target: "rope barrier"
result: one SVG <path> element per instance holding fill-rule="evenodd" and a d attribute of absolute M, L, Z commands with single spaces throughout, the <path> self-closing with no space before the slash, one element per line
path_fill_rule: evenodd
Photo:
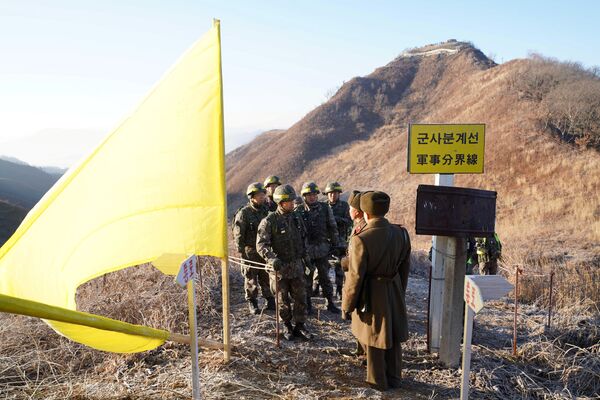
<path fill-rule="evenodd" d="M 268 264 L 253 261 L 245 259 L 230 256 L 229 259 L 230 262 L 244 267 L 260 270 L 264 270 L 269 272 L 273 271 L 273 267 Z"/>
<path fill-rule="evenodd" d="M 456 253 L 458 254 L 453 255 L 443 252 L 442 250 L 438 250 L 437 248 L 432 246 L 432 250 L 436 252 L 436 253 L 448 258 L 453 259 L 455 259 L 462 256 L 467 254 L 467 251 Z"/>
<path fill-rule="evenodd" d="M 247 259 L 230 256 L 229 257 L 230 260 L 234 260 L 240 262 L 249 263 L 262 266 L 269 267 L 270 265 L 268 264 L 250 260 Z"/>

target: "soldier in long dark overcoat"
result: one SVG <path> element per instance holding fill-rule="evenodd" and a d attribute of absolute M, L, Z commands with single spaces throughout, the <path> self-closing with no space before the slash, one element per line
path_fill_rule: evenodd
<path fill-rule="evenodd" d="M 369 191 L 360 194 L 360 207 L 365 214 L 366 226 L 360 233 L 352 237 L 350 245 L 349 265 L 343 292 L 342 311 L 345 318 L 351 317 L 352 332 L 363 347 L 367 356 L 367 382 L 374 387 L 381 390 L 400 386 L 402 359 L 401 343 L 408 339 L 408 325 L 405 299 L 410 259 L 410 239 L 405 228 L 392 224 L 384 217 L 389 209 L 390 197 L 383 192 Z"/>

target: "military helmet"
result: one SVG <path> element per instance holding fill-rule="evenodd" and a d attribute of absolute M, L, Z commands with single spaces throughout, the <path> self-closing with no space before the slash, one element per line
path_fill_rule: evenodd
<path fill-rule="evenodd" d="M 247 188 L 246 193 L 247 196 L 252 196 L 257 193 L 260 192 L 266 193 L 266 191 L 264 188 L 263 184 L 259 182 L 255 182 L 250 184 Z"/>
<path fill-rule="evenodd" d="M 331 182 L 326 185 L 324 193 L 327 194 L 331 192 L 336 192 L 342 193 L 343 191 L 341 185 L 337 182 Z"/>
<path fill-rule="evenodd" d="M 271 184 L 275 184 L 280 185 L 282 184 L 279 177 L 274 175 L 266 178 L 266 179 L 264 182 L 264 187 L 266 187 Z"/>
<path fill-rule="evenodd" d="M 301 190 L 301 194 L 303 195 L 312 193 L 319 194 L 320 192 L 319 188 L 315 182 L 305 182 L 302 186 Z"/>
<path fill-rule="evenodd" d="M 296 193 L 291 185 L 285 184 L 287 185 L 281 185 L 277 187 L 274 191 L 273 196 L 273 200 L 278 204 L 283 201 L 292 201 L 296 199 Z"/>

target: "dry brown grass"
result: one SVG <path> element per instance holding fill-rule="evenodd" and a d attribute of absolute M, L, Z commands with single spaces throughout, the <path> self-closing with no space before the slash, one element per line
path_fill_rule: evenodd
<path fill-rule="evenodd" d="M 127 355 L 96 351 L 63 338 L 39 320 L 20 316 L 0 315 L 0 394 L 5 398 L 33 398 L 37 399 L 96 398 L 188 398 L 190 389 L 189 370 L 189 351 L 187 346 L 169 343 L 149 352 Z M 132 323 L 145 325 L 180 333 L 188 333 L 186 291 L 173 282 L 173 278 L 164 275 L 149 265 L 145 265 L 116 272 L 89 282 L 78 289 L 77 297 L 79 309 Z M 197 288 L 199 318 L 201 336 L 219 339 L 221 334 L 220 311 L 217 306 L 220 298 L 219 272 L 220 264 L 208 258 L 203 258 L 203 286 Z"/>
<path fill-rule="evenodd" d="M 274 323 L 272 313 L 257 317 L 248 315 L 243 298 L 239 270 L 232 269 L 232 320 L 233 340 L 237 347 L 230 365 L 223 365 L 221 351 L 201 351 L 201 382 L 204 398 L 286 399 L 335 398 L 345 399 L 366 398 L 448 399 L 457 397 L 461 371 L 441 366 L 434 357 L 425 352 L 424 321 L 428 278 L 417 270 L 427 269 L 426 255 L 416 252 L 413 257 L 417 273 L 411 275 L 407 297 L 410 319 L 411 340 L 404 344 L 404 389 L 383 394 L 365 387 L 362 361 L 349 356 L 354 341 L 347 324 L 324 311 L 320 299 L 314 300 L 320 312 L 308 321 L 317 338 L 311 343 L 283 343 L 281 350 L 274 347 Z M 122 355 L 99 352 L 71 342 L 57 335 L 39 320 L 16 316 L 0 316 L 0 396 L 9 399 L 184 399 L 190 396 L 190 354 L 187 346 L 168 343 L 153 351 L 130 355 Z M 598 313 L 592 306 L 573 306 L 556 314 L 553 331 L 544 328 L 544 310 L 534 305 L 522 305 L 523 322 L 519 335 L 520 352 L 517 358 L 510 356 L 509 328 L 513 317 L 511 304 L 501 301 L 490 305 L 479 315 L 475 326 L 472 385 L 472 399 L 532 398 L 565 399 L 572 397 L 591 398 L 598 394 L 597 379 L 600 375 Z M 186 306 L 183 290 L 150 266 L 121 271 L 88 283 L 77 293 L 82 308 L 132 322 L 186 332 Z M 197 292 L 201 300 L 200 327 L 201 335 L 219 339 L 221 327 L 219 265 L 215 263 L 204 268 L 203 287 Z"/>
<path fill-rule="evenodd" d="M 552 268 L 556 272 L 558 308 L 553 331 L 545 332 L 546 277 L 525 277 L 522 294 L 524 326 L 520 338 L 521 351 L 518 358 L 510 357 L 511 304 L 499 302 L 477 317 L 474 340 L 473 398 L 597 398 L 600 366 L 598 351 L 598 263 L 600 235 L 600 157 L 597 152 L 573 148 L 544 134 L 536 123 L 536 105 L 521 101 L 510 87 L 511 76 L 527 61 L 521 60 L 490 68 L 475 53 L 461 52 L 446 58 L 434 58 L 381 68 L 368 79 L 357 79 L 286 133 L 276 132 L 262 138 L 259 146 L 232 153 L 227 170 L 232 199 L 249 183 L 275 173 L 297 186 L 309 179 L 321 184 L 337 179 L 348 189 L 383 189 L 392 195 L 391 219 L 413 230 L 416 189 L 419 183 L 433 184 L 433 177 L 406 174 L 406 135 L 408 122 L 486 122 L 486 174 L 457 176 L 455 185 L 498 191 L 497 229 L 504 244 L 505 268 L 523 264 L 526 274 L 547 274 Z M 40 321 L 14 316 L 0 316 L 0 394 L 7 398 L 90 399 L 189 398 L 189 352 L 186 346 L 167 344 L 154 351 L 132 355 L 118 355 L 94 351 L 61 338 Z M 245 313 L 238 272 L 234 274 L 233 339 L 243 344 L 231 365 L 222 365 L 220 352 L 202 352 L 203 393 L 210 398 L 388 398 L 364 387 L 361 362 L 347 357 L 353 342 L 347 326 L 335 319 L 310 320 L 320 337 L 314 344 L 285 345 L 281 351 L 273 351 L 273 319 L 267 315 L 257 321 Z M 78 293 L 80 308 L 123 320 L 186 333 L 186 294 L 169 279 L 148 266 L 122 271 L 86 284 Z M 412 278 L 408 295 L 412 337 L 406 344 L 406 398 L 457 398 L 459 371 L 441 367 L 432 356 L 425 354 L 424 315 L 426 300 L 426 273 Z M 205 286 L 199 289 L 201 335 L 217 339 L 221 337 L 219 267 L 213 264 L 203 269 Z M 413 235 L 413 249 L 429 250 L 430 237 Z M 277 154 L 273 163 L 264 162 L 263 154 Z M 427 265 L 421 254 L 414 257 L 420 265 Z"/>

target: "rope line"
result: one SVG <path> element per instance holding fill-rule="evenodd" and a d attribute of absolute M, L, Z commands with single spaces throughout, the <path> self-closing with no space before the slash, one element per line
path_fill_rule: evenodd
<path fill-rule="evenodd" d="M 248 268 L 260 270 L 264 270 L 269 272 L 274 271 L 272 267 L 270 265 L 262 263 L 256 262 L 250 260 L 242 259 L 230 256 L 229 258 L 229 262 L 233 263 L 240 266 Z M 248 264 L 248 263 L 252 263 L 252 264 Z M 254 264 L 258 264 L 256 265 L 252 265 Z"/>
<path fill-rule="evenodd" d="M 441 250 L 439 250 L 435 247 L 432 246 L 432 250 L 436 252 L 436 253 L 448 258 L 453 259 L 455 259 L 462 256 L 467 254 L 467 251 L 456 253 L 458 254 L 452 255 Z"/>
<path fill-rule="evenodd" d="M 234 261 L 246 263 L 250 263 L 256 265 L 268 267 L 270 267 L 270 265 L 265 263 L 258 262 L 242 258 L 235 257 L 231 256 L 229 256 L 229 259 Z"/>

